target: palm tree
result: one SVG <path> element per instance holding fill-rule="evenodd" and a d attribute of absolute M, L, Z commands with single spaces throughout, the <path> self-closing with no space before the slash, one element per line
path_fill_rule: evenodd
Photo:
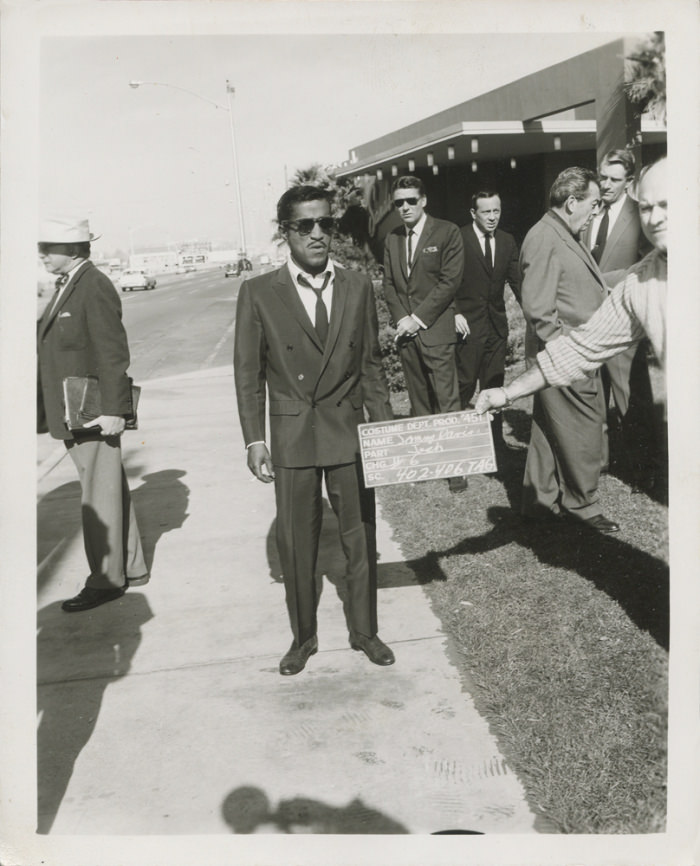
<path fill-rule="evenodd" d="M 636 105 L 639 115 L 646 113 L 653 118 L 666 123 L 666 80 L 665 57 L 665 40 L 663 31 L 658 31 L 649 35 L 645 41 L 641 43 L 635 52 L 628 57 L 628 80 L 625 87 L 628 98 Z"/>

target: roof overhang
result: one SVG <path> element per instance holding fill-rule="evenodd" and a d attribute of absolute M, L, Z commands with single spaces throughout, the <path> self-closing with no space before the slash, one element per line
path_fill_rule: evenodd
<path fill-rule="evenodd" d="M 392 173 L 392 166 L 397 166 L 393 173 L 403 173 L 410 159 L 419 167 L 444 167 L 469 165 L 473 162 L 518 158 L 523 156 L 564 151 L 596 150 L 596 120 L 563 120 L 555 118 L 541 118 L 529 121 L 494 121 L 478 122 L 464 121 L 450 125 L 361 160 L 352 158 L 340 166 L 335 174 L 339 177 L 350 177 L 365 174 L 374 174 L 378 171 Z M 662 123 L 643 119 L 641 124 L 643 143 L 648 144 L 666 141 L 666 130 Z"/>

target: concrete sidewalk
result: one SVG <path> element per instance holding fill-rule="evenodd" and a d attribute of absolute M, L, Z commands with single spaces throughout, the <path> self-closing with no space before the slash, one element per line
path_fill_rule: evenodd
<path fill-rule="evenodd" d="M 274 539 L 274 492 L 247 472 L 230 367 L 143 383 L 139 430 L 123 435 L 124 456 L 152 575 L 151 582 L 94 611 L 70 615 L 60 611 L 60 601 L 78 592 L 87 574 L 79 522 L 79 487 L 75 470 L 62 445 L 40 437 L 38 529 L 39 546 L 38 613 L 40 832 L 67 834 L 386 833 L 428 834 L 449 829 L 494 833 L 534 833 L 537 827 L 520 787 L 450 660 L 451 646 L 380 515 L 379 526 L 379 633 L 397 655 L 396 665 L 381 669 L 350 647 L 338 592 L 344 569 L 331 508 L 325 515 L 319 569 L 326 576 L 319 612 L 319 651 L 298 677 L 280 677 L 277 664 L 291 642 Z"/>

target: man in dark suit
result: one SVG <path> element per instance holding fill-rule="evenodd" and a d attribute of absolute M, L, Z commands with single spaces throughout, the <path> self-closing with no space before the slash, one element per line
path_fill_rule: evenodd
<path fill-rule="evenodd" d="M 550 192 L 550 209 L 525 237 L 520 254 L 522 307 L 526 320 L 526 360 L 530 367 L 546 343 L 586 322 L 604 301 L 607 290 L 602 274 L 589 251 L 579 240 L 579 235 L 597 209 L 600 192 L 595 174 L 587 169 L 575 167 L 563 170 L 555 180 Z M 599 377 L 594 376 L 561 388 L 547 388 L 534 396 L 532 425 L 523 485 L 522 514 L 529 518 L 553 518 L 565 513 L 602 532 L 616 532 L 620 527 L 601 513 L 598 493 L 603 435 L 604 402 Z"/>
<path fill-rule="evenodd" d="M 402 176 L 394 182 L 392 190 L 393 200 L 403 224 L 386 235 L 384 256 L 384 291 L 388 307 L 397 330 L 396 339 L 413 415 L 417 416 L 460 411 L 459 388 L 454 348 L 456 342 L 454 297 L 462 278 L 464 255 L 459 229 L 452 223 L 434 218 L 425 213 L 427 199 L 422 181 L 418 177 Z M 450 489 L 456 492 L 467 487 L 466 477 L 449 479 Z"/>
<path fill-rule="evenodd" d="M 508 328 L 504 294 L 506 281 L 518 300 L 520 296 L 520 276 L 517 246 L 513 237 L 498 228 L 501 215 L 501 198 L 495 191 L 481 191 L 473 194 L 471 212 L 473 223 L 461 229 L 464 251 L 464 275 L 455 297 L 457 331 L 463 335 L 456 347 L 456 353 L 461 409 L 467 408 L 473 396 L 478 380 L 480 389 L 503 386 L 507 344 Z M 493 417 L 492 426 L 495 447 L 503 451 L 502 419 L 499 413 Z"/>
<path fill-rule="evenodd" d="M 146 584 L 149 578 L 121 456 L 120 436 L 125 428 L 125 418 L 131 411 L 130 383 L 127 373 L 130 358 L 126 334 L 121 319 L 121 302 L 112 282 L 89 261 L 91 235 L 87 220 L 52 219 L 44 222 L 40 231 L 39 256 L 47 271 L 56 275 L 56 291 L 38 323 L 38 410 L 39 432 L 49 432 L 54 438 L 63 440 L 78 470 L 82 492 L 82 517 L 84 541 L 90 572 L 85 585 L 78 595 L 64 602 L 62 608 L 69 613 L 86 610 L 120 597 L 128 586 Z M 99 383 L 103 414 L 75 432 L 66 426 L 63 393 L 63 379 L 70 376 L 97 376 Z"/>
<path fill-rule="evenodd" d="M 600 164 L 598 178 L 601 194 L 601 207 L 587 228 L 583 239 L 598 263 L 610 290 L 621 281 L 627 270 L 643 258 L 652 249 L 642 232 L 637 203 L 628 194 L 635 175 L 635 160 L 631 150 L 617 149 L 607 153 Z M 617 414 L 607 413 L 610 429 L 619 428 L 624 446 L 616 457 L 624 465 L 633 483 L 643 486 L 653 483 L 653 463 L 658 454 L 654 424 L 654 402 L 647 362 L 648 340 L 643 340 L 608 361 L 600 371 L 607 405 L 611 391 Z M 605 464 L 608 456 L 606 447 L 604 457 Z"/>
<path fill-rule="evenodd" d="M 340 268 L 328 257 L 334 226 L 327 191 L 306 185 L 287 190 L 277 204 L 277 218 L 291 252 L 286 266 L 242 283 L 237 303 L 234 358 L 234 369 L 239 413 L 251 472 L 262 482 L 274 482 L 277 508 L 276 537 L 283 574 L 287 606 L 294 640 L 280 663 L 280 674 L 297 675 L 318 647 L 316 565 L 322 517 L 321 483 L 324 477 L 330 503 L 338 519 L 341 541 L 347 562 L 347 618 L 352 648 L 363 651 L 374 664 L 392 665 L 395 655 L 377 636 L 377 568 L 374 491 L 363 486 L 357 425 L 365 421 L 363 405 L 374 422 L 393 418 L 379 347 L 376 308 L 371 283 L 366 276 Z M 265 443 L 265 395 L 269 398 L 270 450 Z"/>

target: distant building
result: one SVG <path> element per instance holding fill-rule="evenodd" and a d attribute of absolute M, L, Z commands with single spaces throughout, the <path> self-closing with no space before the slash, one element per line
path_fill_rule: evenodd
<path fill-rule="evenodd" d="M 504 205 L 501 226 L 521 240 L 547 207 L 549 189 L 558 172 L 572 164 L 595 169 L 600 158 L 612 148 L 631 147 L 640 165 L 666 152 L 666 130 L 663 125 L 637 116 L 625 93 L 625 59 L 638 47 L 639 37 L 617 40 L 532 74 L 351 149 L 350 158 L 337 172 L 338 177 L 357 178 L 363 188 L 364 205 L 368 209 L 375 252 L 380 255 L 385 234 L 400 223 L 391 200 L 391 184 L 395 176 L 407 174 L 419 176 L 426 185 L 429 213 L 462 225 L 470 221 L 469 210 L 472 193 L 491 188 L 500 191 Z"/>

